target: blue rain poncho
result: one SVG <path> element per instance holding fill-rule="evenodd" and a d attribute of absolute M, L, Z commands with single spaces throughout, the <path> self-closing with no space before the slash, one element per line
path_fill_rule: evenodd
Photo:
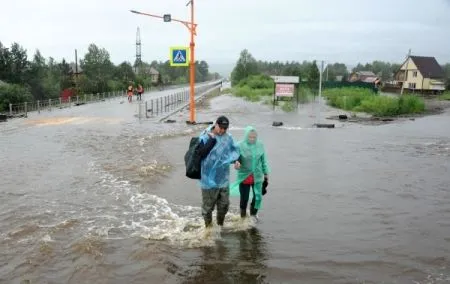
<path fill-rule="evenodd" d="M 239 152 L 238 147 L 229 133 L 226 133 L 220 136 L 215 135 L 216 143 L 210 152 L 201 162 L 201 177 L 200 181 L 201 189 L 206 190 L 220 188 L 228 188 L 229 186 L 230 165 L 239 158 Z M 199 137 L 201 142 L 205 145 L 209 138 L 208 132 L 212 129 L 212 125 L 202 132 Z"/>
<path fill-rule="evenodd" d="M 256 131 L 254 127 L 248 126 L 245 130 L 244 139 L 238 143 L 240 154 L 240 160 L 241 166 L 237 173 L 237 179 L 230 187 L 230 196 L 240 196 L 239 186 L 249 175 L 253 174 L 254 178 L 254 184 L 253 186 L 255 194 L 255 209 L 260 209 L 262 202 L 262 186 L 264 179 L 264 175 L 266 175 L 270 172 L 263 143 L 257 138 L 254 143 L 250 143 L 248 137 L 252 131 Z"/>

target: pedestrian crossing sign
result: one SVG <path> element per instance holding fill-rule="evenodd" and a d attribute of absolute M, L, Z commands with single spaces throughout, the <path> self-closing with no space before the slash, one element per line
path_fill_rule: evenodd
<path fill-rule="evenodd" d="M 188 66 L 189 64 L 189 47 L 171 47 L 170 50 L 170 65 L 173 66 L 177 67 L 182 66 Z"/>

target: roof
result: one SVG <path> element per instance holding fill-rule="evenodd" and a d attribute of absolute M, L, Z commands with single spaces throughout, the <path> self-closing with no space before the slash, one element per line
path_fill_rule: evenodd
<path fill-rule="evenodd" d="M 356 73 L 359 75 L 366 76 L 377 76 L 371 71 L 357 71 Z"/>
<path fill-rule="evenodd" d="M 434 57 L 414 56 L 410 56 L 414 63 L 424 78 L 443 78 L 444 76 L 444 72 Z"/>
<path fill-rule="evenodd" d="M 149 73 L 153 75 L 158 75 L 159 73 L 154 67 L 150 67 Z"/>
<path fill-rule="evenodd" d="M 274 81 L 276 83 L 299 83 L 299 77 L 297 76 L 270 76 Z"/>
<path fill-rule="evenodd" d="M 372 83 L 378 80 L 378 77 L 374 76 L 370 76 L 366 77 L 360 80 L 363 82 L 370 83 Z"/>

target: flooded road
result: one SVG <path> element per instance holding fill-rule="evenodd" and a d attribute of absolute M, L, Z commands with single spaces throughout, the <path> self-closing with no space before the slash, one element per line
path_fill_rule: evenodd
<path fill-rule="evenodd" d="M 336 129 L 318 129 L 310 127 L 318 120 L 323 120 L 330 110 L 322 105 L 320 118 L 316 118 L 317 105 L 302 105 L 297 113 L 274 112 L 266 106 L 248 103 L 228 95 L 212 99 L 209 108 L 199 110 L 197 121 L 211 120 L 224 113 L 230 118 L 233 137 L 240 139 L 247 124 L 255 125 L 265 143 L 271 168 L 270 183 L 258 224 L 242 224 L 237 213 L 238 201 L 235 197 L 222 234 L 214 239 L 204 239 L 200 207 L 200 192 L 196 181 L 185 178 L 183 158 L 190 137 L 200 132 L 203 126 L 187 126 L 183 123 L 164 124 L 149 120 L 139 121 L 135 116 L 137 106 L 106 102 L 10 121 L 0 129 L 1 184 L 0 193 L 0 283 L 450 283 L 450 133 L 448 129 L 450 113 L 380 126 L 336 123 Z M 271 127 L 272 121 L 284 121 L 284 127 Z M 178 121 L 185 121 L 185 114 L 172 117 Z"/>

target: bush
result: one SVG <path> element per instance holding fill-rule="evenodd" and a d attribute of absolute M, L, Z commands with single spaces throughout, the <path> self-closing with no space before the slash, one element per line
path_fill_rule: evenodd
<path fill-rule="evenodd" d="M 5 85 L 0 85 L 0 112 L 9 110 L 9 104 L 15 104 L 27 102 L 31 102 L 32 100 L 32 96 L 29 90 L 29 89 L 26 88 L 22 86 L 13 84 L 3 84 Z"/>
<path fill-rule="evenodd" d="M 364 112 L 379 116 L 393 116 L 397 115 L 421 113 L 425 110 L 425 105 L 423 99 L 415 96 L 407 95 L 402 96 L 399 98 L 395 97 L 381 96 L 376 94 L 369 89 L 363 88 L 346 87 L 344 88 L 336 88 L 324 90 L 324 97 L 326 97 L 329 105 L 345 110 L 359 112 Z"/>
<path fill-rule="evenodd" d="M 261 98 L 273 95 L 273 83 L 272 79 L 268 76 L 264 75 L 255 75 L 246 78 L 240 81 L 236 86 L 232 88 L 232 93 L 236 96 L 245 98 L 247 100 L 253 101 L 257 101 L 261 100 Z"/>
<path fill-rule="evenodd" d="M 441 100 L 450 100 L 450 91 L 447 91 L 443 93 L 439 98 Z"/>

